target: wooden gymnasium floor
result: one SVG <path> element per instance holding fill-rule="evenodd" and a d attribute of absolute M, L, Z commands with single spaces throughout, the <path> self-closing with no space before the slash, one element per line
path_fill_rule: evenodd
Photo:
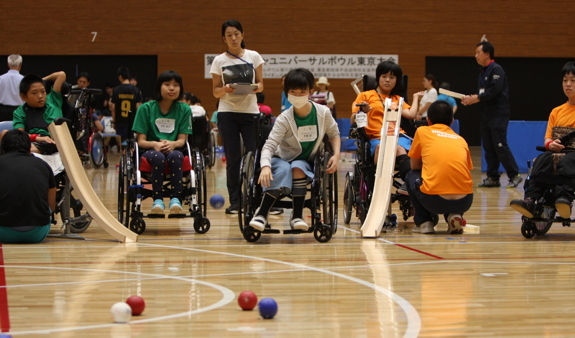
<path fill-rule="evenodd" d="M 87 240 L 49 239 L 38 245 L 1 245 L 0 280 L 5 276 L 5 285 L 0 285 L 0 320 L 2 331 L 18 337 L 35 337 L 39 334 L 55 337 L 186 337 L 192 336 L 321 337 L 572 336 L 575 326 L 573 315 L 575 308 L 575 230 L 554 225 L 547 236 L 526 240 L 520 233 L 520 217 L 508 207 L 509 200 L 522 196 L 522 189 L 503 188 L 476 189 L 473 207 L 466 216 L 469 225 L 464 235 L 447 235 L 445 222 L 441 222 L 435 235 L 411 234 L 412 221 L 402 222 L 396 232 L 383 234 L 377 239 L 362 239 L 358 233 L 359 224 L 355 216 L 350 225 L 343 225 L 341 211 L 339 230 L 328 244 L 317 243 L 312 235 L 265 235 L 255 244 L 246 243 L 239 232 L 236 215 L 226 216 L 223 210 L 208 210 L 212 230 L 202 236 L 194 232 L 191 220 L 147 220 L 147 229 L 136 244 L 122 244 L 114 241 L 95 223 L 83 234 Z M 111 155 L 111 168 L 86 171 L 105 204 L 115 215 L 117 175 L 114 165 L 118 155 Z M 256 311 L 241 311 L 235 298 L 243 290 L 253 290 L 260 298 L 273 297 L 279 305 L 279 312 L 274 320 L 262 320 Z M 113 324 L 109 310 L 113 303 L 124 300 L 131 295 L 142 295 L 147 303 L 144 313 L 127 324 Z M 216 167 L 207 171 L 209 195 L 216 193 L 226 196 L 224 163 L 218 159 Z M 351 168 L 352 161 L 341 162 L 339 173 L 340 198 L 345 172 Z M 289 217 L 289 211 L 281 216 L 272 216 L 271 221 L 278 226 Z M 473 148 L 474 164 L 479 165 L 479 148 Z M 479 168 L 473 172 L 475 182 L 480 182 Z"/>

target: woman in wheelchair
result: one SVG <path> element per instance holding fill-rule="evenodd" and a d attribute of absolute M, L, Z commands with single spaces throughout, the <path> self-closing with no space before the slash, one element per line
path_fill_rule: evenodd
<path fill-rule="evenodd" d="M 551 186 L 554 186 L 555 208 L 562 219 L 570 219 L 572 202 L 575 197 L 575 68 L 575 62 L 567 62 L 562 69 L 563 80 L 562 84 L 564 93 L 568 99 L 566 103 L 553 109 L 549 117 L 545 137 L 545 147 L 547 151 L 538 156 L 535 160 L 529 176 L 529 180 L 525 185 L 525 194 L 523 200 L 517 199 L 510 202 L 511 207 L 528 218 L 533 218 L 537 202 Z"/>
<path fill-rule="evenodd" d="M 152 179 L 153 199 L 152 214 L 164 214 L 165 206 L 163 200 L 163 174 L 166 163 L 171 173 L 171 198 L 169 206 L 170 214 L 182 214 L 181 196 L 182 190 L 182 163 L 184 156 L 179 149 L 184 147 L 188 134 L 192 133 L 191 126 L 190 107 L 183 102 L 179 102 L 184 91 L 181 75 L 173 71 L 164 71 L 158 78 L 154 92 L 155 100 L 142 104 L 138 109 L 132 130 L 137 133 L 137 142 L 139 147 L 145 150 L 142 156 L 149 162 L 152 168 Z"/>
<path fill-rule="evenodd" d="M 262 168 L 257 182 L 262 186 L 265 193 L 261 203 L 249 225 L 259 231 L 263 231 L 267 223 L 267 216 L 270 209 L 281 195 L 283 191 L 291 191 L 293 208 L 290 225 L 293 229 L 306 231 L 310 227 L 303 219 L 303 211 L 305 200 L 307 181 L 313 178 L 313 169 L 310 163 L 326 134 L 333 149 L 333 156 L 329 159 L 326 172 L 333 173 L 337 170 L 340 154 L 340 141 L 338 127 L 327 106 L 319 105 L 308 100 L 314 86 L 314 76 L 308 69 L 298 68 L 290 71 L 286 76 L 284 83 L 284 91 L 293 107 L 288 109 L 278 116 L 270 134 L 262 150 L 260 163 Z"/>
<path fill-rule="evenodd" d="M 391 97 L 393 104 L 396 107 L 399 101 L 403 88 L 401 81 L 403 74 L 401 67 L 392 61 L 383 61 L 376 67 L 376 77 L 377 85 L 376 89 L 362 92 L 359 94 L 352 105 L 352 109 L 351 124 L 355 123 L 355 116 L 360 109 L 367 114 L 367 125 L 364 129 L 370 141 L 371 146 L 370 150 L 376 164 L 377 163 L 379 150 L 380 138 L 380 132 L 384 118 L 384 100 Z M 404 130 L 401 130 L 396 153 L 396 161 L 401 178 L 404 180 L 407 173 L 410 169 L 410 163 L 407 153 L 411 144 L 411 139 L 405 136 Z M 413 95 L 412 106 L 404 102 L 402 109 L 402 117 L 412 120 L 415 118 L 418 111 L 418 103 L 424 92 L 418 92 Z"/>

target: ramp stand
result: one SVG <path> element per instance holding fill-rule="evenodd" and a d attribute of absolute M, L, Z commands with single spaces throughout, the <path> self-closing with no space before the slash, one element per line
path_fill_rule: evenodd
<path fill-rule="evenodd" d="M 403 105 L 403 98 L 400 98 L 397 109 L 391 109 L 392 100 L 386 97 L 384 107 L 384 120 L 380 134 L 381 141 L 379 150 L 374 189 L 366 218 L 361 228 L 362 237 L 367 238 L 374 238 L 378 237 L 384 224 L 386 217 L 390 212 L 391 204 L 391 189 L 393 185 L 393 179 L 395 163 L 395 157 L 399 134 L 401 117 L 401 112 Z M 388 127 L 393 124 L 393 133 L 388 133 Z M 382 207 L 375 207 L 375 203 Z"/>

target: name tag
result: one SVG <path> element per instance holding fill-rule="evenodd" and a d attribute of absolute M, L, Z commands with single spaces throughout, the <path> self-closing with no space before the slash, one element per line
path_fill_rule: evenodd
<path fill-rule="evenodd" d="M 363 112 L 359 111 L 356 115 L 355 123 L 356 121 L 357 128 L 363 128 L 367 126 L 367 114 Z"/>
<path fill-rule="evenodd" d="M 479 93 L 480 95 L 484 93 L 485 91 L 485 89 L 484 88 L 480 88 L 479 91 Z"/>
<path fill-rule="evenodd" d="M 315 141 L 317 138 L 317 128 L 314 124 L 313 126 L 303 126 L 298 128 L 298 138 L 300 142 L 308 142 Z"/>
<path fill-rule="evenodd" d="M 172 133 L 175 129 L 175 119 L 159 118 L 155 121 L 156 126 L 161 133 L 169 134 Z"/>

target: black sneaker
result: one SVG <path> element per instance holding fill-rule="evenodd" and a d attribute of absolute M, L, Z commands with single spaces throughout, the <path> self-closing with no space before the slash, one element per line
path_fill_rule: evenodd
<path fill-rule="evenodd" d="M 281 208 L 275 207 L 271 207 L 268 213 L 268 214 L 273 215 L 279 215 L 283 213 L 285 211 Z"/>
<path fill-rule="evenodd" d="M 229 207 L 225 209 L 225 213 L 228 214 L 238 214 L 239 208 L 239 204 L 237 203 L 232 203 Z"/>
<path fill-rule="evenodd" d="M 499 187 L 501 186 L 499 181 L 498 179 L 494 179 L 490 177 L 485 178 L 482 183 L 478 184 L 478 187 L 484 187 L 488 188 L 495 187 Z"/>
<path fill-rule="evenodd" d="M 511 201 L 509 206 L 523 215 L 529 218 L 533 218 L 534 216 L 533 212 L 534 210 L 534 204 L 535 206 L 534 200 L 530 198 L 527 198 L 522 200 L 520 199 L 516 199 Z"/>

